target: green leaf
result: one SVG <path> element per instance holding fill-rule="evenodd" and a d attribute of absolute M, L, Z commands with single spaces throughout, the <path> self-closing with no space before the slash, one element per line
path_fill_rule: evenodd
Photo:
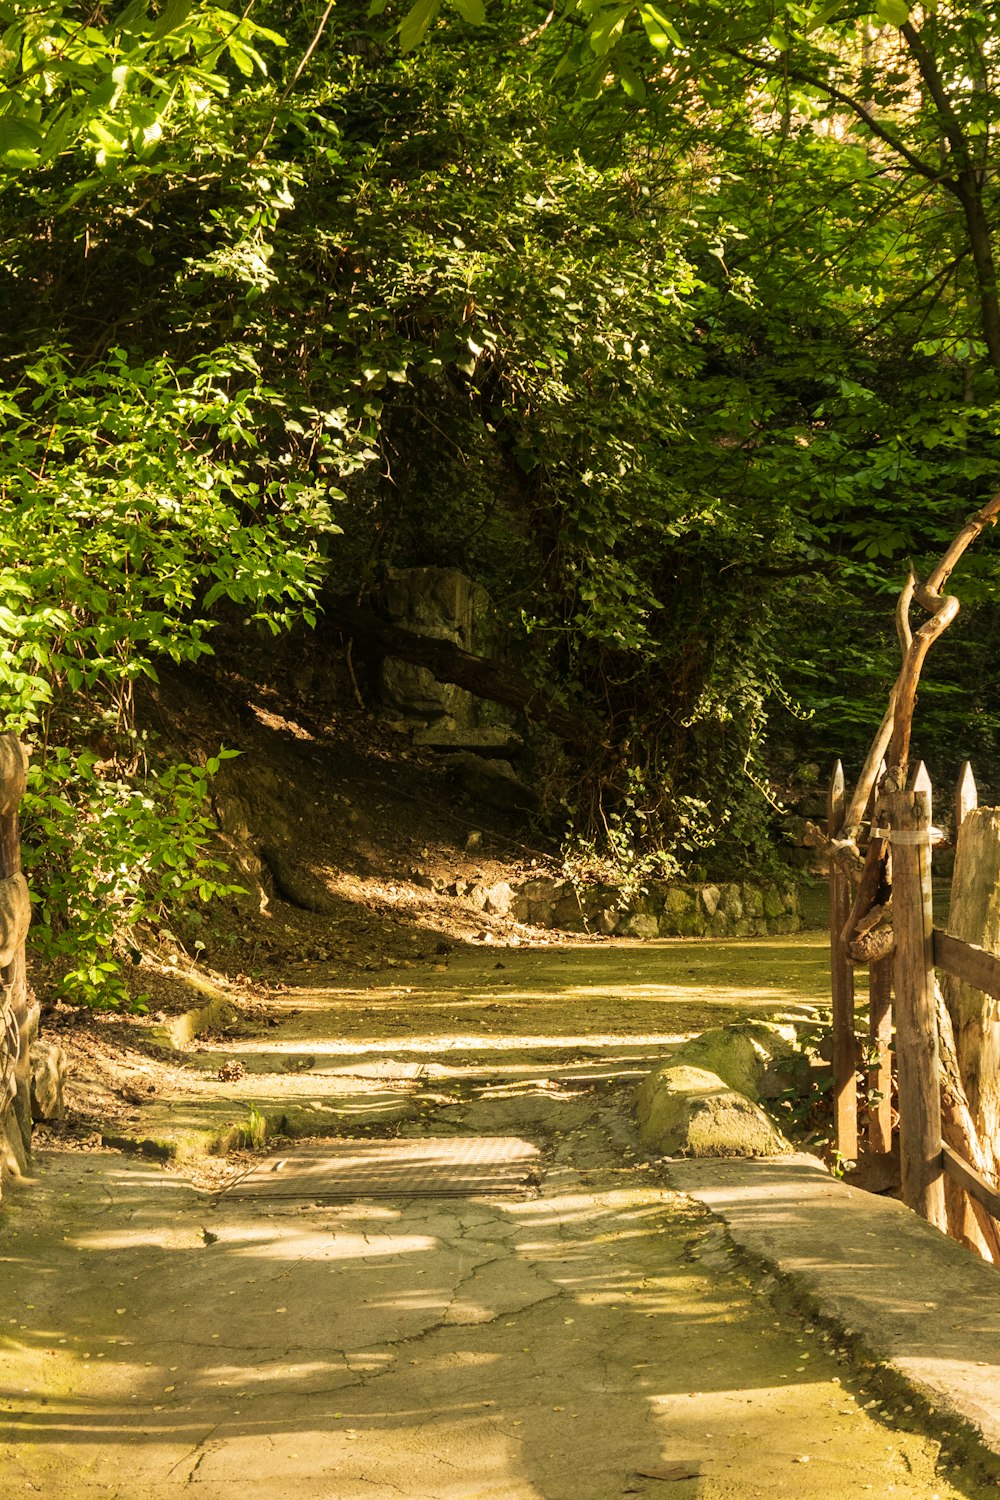
<path fill-rule="evenodd" d="M 452 5 L 467 22 L 478 25 L 485 23 L 486 15 L 484 0 L 451 0 Z"/>
<path fill-rule="evenodd" d="M 168 0 L 151 32 L 152 40 L 159 41 L 181 26 L 186 20 L 193 8 L 193 0 Z"/>
<path fill-rule="evenodd" d="M 905 0 L 876 0 L 875 9 L 878 16 L 884 23 L 898 28 L 907 23 L 910 15 L 910 7 Z"/>
<path fill-rule="evenodd" d="M 640 9 L 640 17 L 651 45 L 658 51 L 665 51 L 671 43 L 678 48 L 683 46 L 681 36 L 673 25 L 658 8 L 652 5 L 642 5 Z"/>
<path fill-rule="evenodd" d="M 589 42 L 592 50 L 599 57 L 605 56 L 618 41 L 624 29 L 625 21 L 631 10 L 631 6 L 618 6 L 597 16 L 592 23 L 589 33 Z"/>
<path fill-rule="evenodd" d="M 44 139 L 42 132 L 33 122 L 8 115 L 0 117 L 0 156 L 15 166 L 29 166 L 35 164 Z"/>
<path fill-rule="evenodd" d="M 417 0 L 416 4 L 412 7 L 397 28 L 401 49 L 404 53 L 413 50 L 423 39 L 429 28 L 440 12 L 442 0 Z"/>
<path fill-rule="evenodd" d="M 646 96 L 646 87 L 645 80 L 626 62 L 620 61 L 617 66 L 618 77 L 626 96 L 635 102 L 642 102 Z"/>
<path fill-rule="evenodd" d="M 815 30 L 823 26 L 836 15 L 838 11 L 844 8 L 845 0 L 828 0 L 828 3 L 821 5 L 815 13 L 810 17 L 807 31 Z"/>

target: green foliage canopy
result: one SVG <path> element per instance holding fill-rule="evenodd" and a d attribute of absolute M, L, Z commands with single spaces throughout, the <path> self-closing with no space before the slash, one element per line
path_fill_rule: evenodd
<path fill-rule="evenodd" d="M 933 553 L 997 475 L 999 343 L 995 335 L 992 9 L 877 5 L 567 4 L 548 17 L 521 3 L 499 12 L 465 0 L 445 28 L 435 0 L 402 12 L 256 6 L 242 12 L 180 0 L 94 12 L 50 1 L 3 6 L 0 401 L 8 430 L 0 458 L 0 626 L 5 725 L 37 739 L 29 832 L 60 854 L 43 867 L 47 929 L 81 953 L 77 991 L 99 993 L 128 927 L 181 892 L 208 896 L 216 879 L 204 836 L 205 768 L 168 769 L 138 741 L 132 694 L 162 661 L 197 662 L 224 600 L 275 629 L 314 612 L 322 586 L 375 589 L 389 565 L 460 565 L 489 587 L 524 671 L 569 703 L 600 715 L 602 733 L 588 762 L 538 770 L 559 816 L 620 848 L 635 840 L 678 861 L 714 838 L 718 859 L 764 857 L 769 813 L 763 729 L 774 704 L 816 708 L 817 729 L 782 728 L 791 743 L 846 750 L 865 738 L 893 669 L 891 630 L 872 640 L 905 557 Z M 997 733 L 983 652 L 971 692 L 967 657 L 947 660 L 928 725 L 943 739 L 960 718 L 987 748 Z M 988 553 L 969 566 L 963 590 L 989 624 L 995 567 Z M 110 851 L 133 828 L 126 878 Z M 86 864 L 109 878 L 86 890 Z"/>

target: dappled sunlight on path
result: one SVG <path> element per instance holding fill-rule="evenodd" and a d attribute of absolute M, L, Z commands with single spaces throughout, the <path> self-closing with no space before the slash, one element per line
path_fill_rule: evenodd
<path fill-rule="evenodd" d="M 964 1494 L 935 1475 L 935 1445 L 877 1424 L 850 1392 L 852 1377 L 816 1329 L 774 1311 L 767 1298 L 731 1271 L 728 1254 L 704 1211 L 670 1188 L 639 1147 L 627 1115 L 632 1081 L 680 1038 L 717 1020 L 818 1004 L 824 992 L 822 943 L 809 938 L 714 946 L 678 943 L 462 954 L 446 969 L 374 977 L 369 983 L 290 991 L 278 999 L 278 1024 L 191 1053 L 189 1094 L 155 1107 L 186 1119 L 263 1096 L 325 1105 L 339 1130 L 414 1137 L 516 1133 L 540 1147 L 541 1187 L 502 1197 L 402 1198 L 323 1203 L 202 1192 L 177 1171 L 106 1153 L 43 1157 L 37 1182 L 9 1195 L 0 1224 L 0 1297 L 7 1313 L 0 1410 L 0 1491 L 118 1500 L 169 1500 L 186 1484 L 203 1500 L 597 1500 L 653 1492 L 666 1477 L 677 1500 L 785 1496 L 816 1500 L 897 1491 L 920 1500 Z M 220 1057 L 243 1061 L 243 1080 L 215 1082 Z M 394 1097 L 407 1107 L 389 1121 L 383 1111 Z"/>
<path fill-rule="evenodd" d="M 100 1207 L 64 1157 L 45 1166 L 43 1218 L 32 1231 L 21 1209 L 5 1244 L 4 1276 L 18 1265 L 29 1297 L 8 1329 L 8 1383 L 0 1468 L 69 1494 L 158 1497 L 189 1480 L 207 1500 L 290 1495 L 322 1500 L 401 1494 L 424 1500 L 493 1496 L 498 1500 L 602 1500 L 619 1493 L 635 1470 L 685 1462 L 702 1472 L 697 1486 L 676 1493 L 827 1496 L 853 1472 L 863 1484 L 912 1486 L 911 1467 L 930 1466 L 915 1443 L 905 1462 L 844 1388 L 844 1373 L 816 1331 L 785 1323 L 738 1281 L 697 1258 L 704 1221 L 675 1195 L 606 1168 L 600 1186 L 583 1184 L 572 1167 L 553 1167 L 551 1194 L 515 1202 L 364 1204 L 254 1212 L 222 1200 L 216 1210 L 178 1178 L 130 1163 L 102 1162 L 96 1173 Z M 68 1206 L 73 1229 L 57 1240 Z"/>

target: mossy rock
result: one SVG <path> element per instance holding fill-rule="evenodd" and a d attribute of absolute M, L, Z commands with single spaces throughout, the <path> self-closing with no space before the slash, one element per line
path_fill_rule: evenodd
<path fill-rule="evenodd" d="M 562 930 L 573 931 L 584 931 L 586 924 L 586 919 L 580 903 L 575 893 L 570 892 L 559 899 L 552 908 L 552 919 L 553 925 Z"/>
<path fill-rule="evenodd" d="M 721 888 L 719 907 L 719 911 L 732 920 L 737 921 L 743 917 L 744 913 L 742 897 L 739 884 L 734 883 L 726 883 Z"/>
<path fill-rule="evenodd" d="M 616 926 L 616 935 L 644 939 L 655 939 L 660 935 L 658 919 L 654 915 L 640 911 L 628 913 Z"/>
<path fill-rule="evenodd" d="M 671 917 L 665 916 L 660 919 L 660 935 L 667 937 L 701 937 L 705 935 L 707 926 L 706 919 L 695 911 L 685 914 Z"/>
<path fill-rule="evenodd" d="M 721 897 L 721 889 L 716 885 L 708 884 L 702 887 L 700 894 L 701 903 L 708 917 L 713 919 L 718 908 Z"/>
<path fill-rule="evenodd" d="M 765 1098 L 775 1098 L 795 1086 L 794 1059 L 799 1055 L 794 1025 L 760 1021 L 750 1021 L 709 1030 L 685 1043 L 673 1054 L 672 1062 L 702 1068 L 717 1075 L 729 1086 L 755 1101 Z"/>
<path fill-rule="evenodd" d="M 728 1087 L 718 1075 L 701 1068 L 671 1062 L 648 1076 L 637 1092 L 636 1107 L 641 1139 L 647 1148 L 666 1155 L 700 1157 L 759 1157 L 785 1153 L 792 1149 L 760 1107 L 744 1095 Z"/>
<path fill-rule="evenodd" d="M 667 889 L 664 896 L 662 908 L 664 916 L 672 919 L 686 917 L 694 912 L 697 898 L 695 893 L 689 889 L 677 886 Z"/>
<path fill-rule="evenodd" d="M 769 885 L 763 890 L 763 903 L 764 915 L 771 920 L 783 917 L 786 912 L 785 899 L 775 886 Z"/>
<path fill-rule="evenodd" d="M 744 916 L 746 918 L 761 918 L 764 914 L 764 901 L 763 892 L 760 887 L 749 883 L 744 883 L 741 888 Z"/>

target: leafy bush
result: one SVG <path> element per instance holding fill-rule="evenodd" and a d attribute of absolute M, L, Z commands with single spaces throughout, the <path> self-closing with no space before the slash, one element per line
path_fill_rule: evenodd
<path fill-rule="evenodd" d="M 141 925 L 162 922 L 171 910 L 239 890 L 227 880 L 225 864 L 210 853 L 215 827 L 209 800 L 209 782 L 221 762 L 236 752 L 223 750 L 203 767 L 174 762 L 158 774 L 125 776 L 100 763 L 93 751 L 75 755 L 66 748 L 55 748 L 41 765 L 32 768 L 23 805 L 24 860 L 38 903 L 32 941 L 42 957 L 56 964 L 64 997 L 103 1009 L 134 1004 L 121 976 L 122 960 L 137 956 Z"/>
<path fill-rule="evenodd" d="M 158 659 L 192 664 L 209 650 L 212 603 L 224 595 L 276 631 L 299 613 L 309 619 L 319 564 L 318 540 L 331 526 L 292 485 L 261 485 L 252 468 L 258 454 L 252 411 L 269 397 L 243 361 L 225 366 L 218 351 L 183 370 L 162 359 L 135 362 L 119 347 L 86 372 L 74 372 L 65 350 L 44 350 L 24 367 L 19 381 L 0 399 L 9 433 L 0 463 L 0 556 L 0 725 L 25 737 L 35 752 L 24 809 L 25 859 L 41 914 L 33 941 L 44 957 L 57 960 L 65 996 L 104 1007 L 128 998 L 118 968 L 139 924 L 175 905 L 231 891 L 222 865 L 209 853 L 214 830 L 207 784 L 227 750 L 203 766 L 152 763 L 134 722 L 135 683 L 155 678 Z"/>

